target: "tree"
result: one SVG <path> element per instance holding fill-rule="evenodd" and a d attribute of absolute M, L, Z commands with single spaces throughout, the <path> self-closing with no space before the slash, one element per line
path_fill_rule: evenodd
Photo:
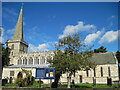
<path fill-rule="evenodd" d="M 56 67 L 56 71 L 57 75 L 56 73 L 57 78 L 56 82 L 58 83 L 58 81 L 61 75 L 65 73 L 67 73 L 68 77 L 67 78 L 68 82 L 67 80 L 68 84 L 68 88 L 70 88 L 71 78 L 72 75 L 76 75 L 74 74 L 79 70 L 84 70 L 88 69 L 87 70 L 91 68 L 94 68 L 95 67 L 95 63 L 92 62 L 88 59 L 92 56 L 92 52 L 88 49 L 87 50 L 87 46 L 83 44 L 82 45 L 80 34 L 78 33 L 74 34 L 68 36 L 61 39 L 59 39 L 58 44 L 56 46 L 55 56 L 54 55 L 53 60 L 52 60 L 47 61 L 50 63 L 52 67 Z"/>
<path fill-rule="evenodd" d="M 118 50 L 116 53 L 116 58 L 117 56 L 118 63 L 120 63 L 120 52 Z"/>
<path fill-rule="evenodd" d="M 8 65 L 7 54 L 7 49 L 4 47 L 3 46 L 5 44 L 2 44 L 2 52 L 1 51 L 2 55 L 2 67 L 6 65 Z"/>
<path fill-rule="evenodd" d="M 94 53 L 106 53 L 107 51 L 105 47 L 103 46 L 99 47 L 101 48 L 95 49 L 94 48 Z"/>

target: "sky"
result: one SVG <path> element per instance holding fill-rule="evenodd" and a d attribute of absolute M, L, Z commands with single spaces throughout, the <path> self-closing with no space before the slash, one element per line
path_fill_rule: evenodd
<path fill-rule="evenodd" d="M 116 52 L 118 49 L 118 3 L 116 2 L 66 2 L 24 2 L 23 14 L 24 26 L 24 41 L 26 41 L 29 45 L 29 52 L 34 51 L 55 50 L 55 48 L 54 44 L 64 37 L 70 35 L 68 34 L 80 33 L 82 38 L 82 42 L 87 45 L 90 46 L 95 46 L 91 49 L 96 49 L 100 47 L 101 46 L 105 46 L 103 47 L 107 48 L 108 52 Z M 2 41 L 4 44 L 7 40 L 11 40 L 13 37 L 15 29 L 16 24 L 22 3 L 18 2 L 3 2 L 2 5 L 2 26 L 3 30 L 2 37 Z"/>

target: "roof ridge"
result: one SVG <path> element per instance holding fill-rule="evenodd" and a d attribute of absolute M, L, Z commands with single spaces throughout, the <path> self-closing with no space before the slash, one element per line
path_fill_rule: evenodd
<path fill-rule="evenodd" d="M 96 54 L 113 54 L 113 52 L 109 52 L 107 53 L 93 53 Z"/>

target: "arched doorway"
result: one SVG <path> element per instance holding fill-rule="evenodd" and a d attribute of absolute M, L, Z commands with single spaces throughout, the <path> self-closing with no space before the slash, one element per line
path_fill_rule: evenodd
<path fill-rule="evenodd" d="M 19 79 L 23 78 L 23 76 L 22 72 L 19 72 L 17 76 L 18 79 L 19 77 Z"/>

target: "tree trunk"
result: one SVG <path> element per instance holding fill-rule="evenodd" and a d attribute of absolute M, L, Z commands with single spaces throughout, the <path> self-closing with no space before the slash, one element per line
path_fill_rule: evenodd
<path fill-rule="evenodd" d="M 68 80 L 67 88 L 72 88 L 70 87 L 71 83 L 71 76 L 68 76 L 67 80 Z"/>
<path fill-rule="evenodd" d="M 56 74 L 55 77 L 55 81 L 54 88 L 57 88 L 58 86 L 58 84 L 61 74 Z"/>

